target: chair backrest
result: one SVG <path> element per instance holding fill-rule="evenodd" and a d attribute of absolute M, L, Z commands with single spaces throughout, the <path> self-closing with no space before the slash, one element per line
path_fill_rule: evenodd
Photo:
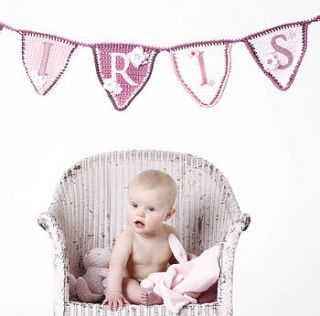
<path fill-rule="evenodd" d="M 198 254 L 214 244 L 221 243 L 231 223 L 240 213 L 237 202 L 227 181 L 219 170 L 203 159 L 184 154 L 158 151 L 130 151 L 126 152 L 116 152 L 97 155 L 80 161 L 66 172 L 61 179 L 54 198 L 59 200 L 60 208 L 53 210 L 65 234 L 71 272 L 77 276 L 83 272 L 82 257 L 87 250 L 93 247 L 107 247 L 111 250 L 117 236 L 126 226 L 125 214 L 128 185 L 132 178 L 143 170 L 156 169 L 164 171 L 171 175 L 177 184 L 178 192 L 176 202 L 177 212 L 168 223 L 175 227 L 179 233 L 183 244 L 187 250 Z"/>

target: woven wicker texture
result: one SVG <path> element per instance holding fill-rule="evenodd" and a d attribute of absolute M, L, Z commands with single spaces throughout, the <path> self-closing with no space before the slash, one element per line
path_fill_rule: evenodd
<path fill-rule="evenodd" d="M 69 301 L 67 274 L 70 270 L 76 277 L 84 273 L 82 258 L 86 251 L 93 247 L 107 247 L 111 250 L 117 236 L 126 226 L 125 213 L 127 192 L 129 181 L 142 170 L 151 169 L 163 170 L 173 177 L 178 187 L 178 194 L 176 202 L 177 213 L 168 223 L 175 227 L 180 233 L 182 243 L 188 251 L 199 254 L 207 248 L 218 243 L 222 246 L 220 262 L 221 270 L 218 286 L 218 297 L 215 303 L 189 305 L 183 308 L 180 315 L 232 315 L 232 275 L 235 249 L 241 232 L 249 225 L 250 216 L 241 213 L 231 188 L 222 173 L 211 164 L 204 160 L 190 155 L 158 151 L 130 151 L 101 154 L 82 160 L 67 171 L 60 181 L 48 212 L 42 214 L 37 222 L 48 231 L 53 242 L 54 260 L 54 268 L 56 276 L 55 307 L 55 315 L 116 315 L 104 306 Z M 118 315 L 171 315 L 163 305 L 147 306 L 127 305 Z"/>

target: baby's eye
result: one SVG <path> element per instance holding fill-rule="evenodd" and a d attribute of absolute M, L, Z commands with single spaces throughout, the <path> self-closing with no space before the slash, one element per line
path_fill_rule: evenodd
<path fill-rule="evenodd" d="M 137 208 L 138 206 L 138 204 L 137 203 L 133 203 L 131 204 L 133 208 Z"/>
<path fill-rule="evenodd" d="M 148 207 L 147 210 L 151 212 L 155 211 L 156 209 L 153 207 Z"/>

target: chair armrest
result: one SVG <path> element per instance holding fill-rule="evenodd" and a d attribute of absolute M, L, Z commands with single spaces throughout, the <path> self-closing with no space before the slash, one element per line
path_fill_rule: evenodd
<path fill-rule="evenodd" d="M 242 223 L 242 231 L 246 231 L 249 226 L 251 222 L 251 218 L 248 214 L 244 213 L 240 219 L 240 220 Z"/>
<path fill-rule="evenodd" d="M 220 265 L 220 276 L 218 282 L 218 287 L 217 302 L 220 303 L 224 302 L 221 306 L 225 306 L 225 310 L 221 311 L 221 315 L 232 315 L 232 299 L 233 277 L 233 268 L 234 264 L 235 252 L 241 233 L 247 229 L 250 223 L 251 219 L 248 214 L 241 214 L 232 224 L 226 234 L 224 238 L 221 246 Z"/>
<path fill-rule="evenodd" d="M 53 258 L 54 274 L 55 279 L 54 302 L 54 315 L 64 315 L 65 302 L 69 302 L 69 295 L 67 277 L 69 268 L 68 267 L 68 260 L 66 248 L 65 238 L 62 230 L 61 229 L 55 216 L 49 212 L 41 214 L 38 219 L 38 223 L 44 230 L 48 232 L 49 236 L 52 241 Z"/>

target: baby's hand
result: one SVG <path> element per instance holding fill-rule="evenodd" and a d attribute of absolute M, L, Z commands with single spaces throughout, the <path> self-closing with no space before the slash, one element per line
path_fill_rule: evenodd
<path fill-rule="evenodd" d="M 188 261 L 193 260 L 193 259 L 197 258 L 197 255 L 191 253 L 187 253 L 187 257 Z"/>
<path fill-rule="evenodd" d="M 108 308 L 111 309 L 117 309 L 118 307 L 122 308 L 124 304 L 130 304 L 130 303 L 124 296 L 121 292 L 110 292 L 109 294 L 108 292 L 108 297 L 104 300 L 102 304 L 108 304 Z"/>

